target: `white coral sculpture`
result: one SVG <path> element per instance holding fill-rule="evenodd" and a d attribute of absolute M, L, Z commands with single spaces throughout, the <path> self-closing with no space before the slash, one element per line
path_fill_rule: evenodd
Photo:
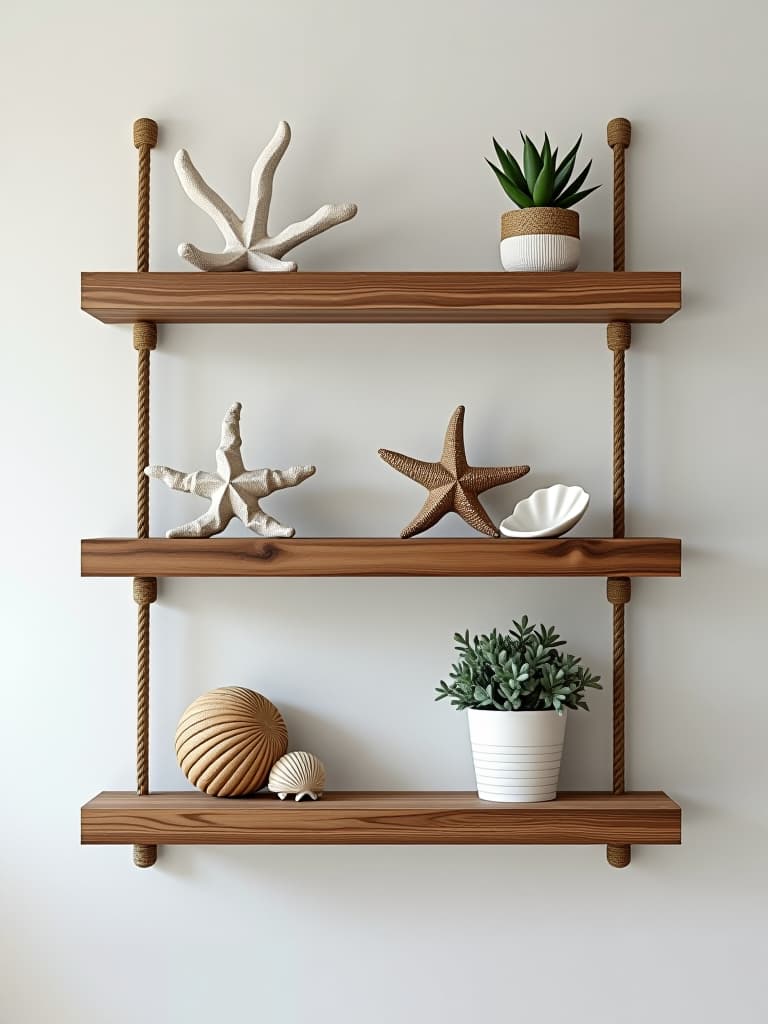
<path fill-rule="evenodd" d="M 208 538 L 223 531 L 233 518 L 238 518 L 252 531 L 263 537 L 294 537 L 295 531 L 293 527 L 284 526 L 260 508 L 260 500 L 278 490 L 298 485 L 316 472 L 315 465 L 293 466 L 286 470 L 263 469 L 247 470 L 244 466 L 241 451 L 240 415 L 242 407 L 240 402 L 230 405 L 222 425 L 220 444 L 216 451 L 216 472 L 198 471 L 187 473 L 165 466 L 153 465 L 145 468 L 144 472 L 147 476 L 161 480 L 172 489 L 194 494 L 209 500 L 211 506 L 204 514 L 192 521 L 167 532 L 169 538 Z"/>
<path fill-rule="evenodd" d="M 291 138 L 290 126 L 282 120 L 271 140 L 261 153 L 252 170 L 249 202 L 245 218 L 241 221 L 228 204 L 203 180 L 185 149 L 176 154 L 174 165 L 182 187 L 191 200 L 212 218 L 224 237 L 225 247 L 222 253 L 206 253 L 187 241 L 178 247 L 179 256 L 202 271 L 297 271 L 297 264 L 281 258 L 290 250 L 304 241 L 354 217 L 357 212 L 356 204 L 324 205 L 306 219 L 290 225 L 273 236 L 269 236 L 267 224 L 271 202 L 274 174 Z"/>

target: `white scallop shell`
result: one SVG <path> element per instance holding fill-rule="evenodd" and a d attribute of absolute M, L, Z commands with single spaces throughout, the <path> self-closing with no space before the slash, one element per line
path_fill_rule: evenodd
<path fill-rule="evenodd" d="M 314 800 L 319 798 L 324 790 L 326 778 L 323 764 L 315 755 L 303 751 L 287 753 L 274 764 L 270 773 L 268 785 L 269 792 L 277 793 L 280 799 L 285 799 L 287 795 L 294 794 L 297 802 L 307 795 Z"/>
<path fill-rule="evenodd" d="M 537 490 L 516 505 L 512 514 L 503 520 L 500 525 L 500 532 L 508 537 L 518 538 L 557 537 L 567 532 L 582 518 L 589 504 L 590 495 L 580 487 L 557 484 L 550 487 Z"/>

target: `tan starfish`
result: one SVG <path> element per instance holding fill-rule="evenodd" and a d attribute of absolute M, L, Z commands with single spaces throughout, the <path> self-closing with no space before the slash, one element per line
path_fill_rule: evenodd
<path fill-rule="evenodd" d="M 426 488 L 429 494 L 420 512 L 401 532 L 401 538 L 407 538 L 431 528 L 449 511 L 454 511 L 473 528 L 492 537 L 499 537 L 499 532 L 478 500 L 478 494 L 494 487 L 514 481 L 529 472 L 530 467 L 526 465 L 507 467 L 470 467 L 466 459 L 463 430 L 465 407 L 460 405 L 452 415 L 445 436 L 443 451 L 439 462 L 421 461 L 387 449 L 378 449 L 380 457 L 398 471 Z"/>

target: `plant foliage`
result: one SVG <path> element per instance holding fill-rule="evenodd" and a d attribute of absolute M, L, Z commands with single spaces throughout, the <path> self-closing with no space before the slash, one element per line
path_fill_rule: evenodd
<path fill-rule="evenodd" d="M 591 160 L 572 181 L 571 179 L 582 136 L 558 165 L 558 149 L 552 150 L 546 133 L 542 147 L 539 151 L 529 137 L 521 133 L 523 144 L 522 168 L 509 149 L 504 149 L 494 137 L 493 142 L 500 167 L 485 158 L 508 197 L 520 208 L 537 207 L 549 207 L 570 208 L 601 186 L 581 189 L 591 168 Z"/>
<path fill-rule="evenodd" d="M 562 707 L 588 709 L 584 696 L 586 688 L 602 689 L 597 676 L 581 664 L 581 660 L 560 650 L 565 643 L 552 627 L 530 625 L 525 616 L 506 633 L 500 633 L 495 629 L 488 635 L 476 636 L 471 640 L 468 632 L 454 634 L 459 660 L 452 667 L 449 684 L 441 680 L 436 699 L 450 698 L 450 703 L 460 710 L 471 708 L 502 711 L 555 710 L 562 714 Z"/>

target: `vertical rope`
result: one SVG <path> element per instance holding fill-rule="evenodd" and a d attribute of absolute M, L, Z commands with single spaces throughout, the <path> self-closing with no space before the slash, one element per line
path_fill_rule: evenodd
<path fill-rule="evenodd" d="M 614 272 L 625 271 L 625 150 L 631 142 L 631 124 L 626 118 L 615 118 L 610 121 L 607 127 L 607 141 L 613 152 L 613 268 Z"/>
<path fill-rule="evenodd" d="M 625 576 L 607 579 L 607 597 L 613 608 L 612 634 L 613 726 L 612 789 L 616 796 L 625 792 L 625 607 L 631 597 L 631 580 Z M 625 353 L 631 343 L 631 324 L 623 322 L 614 322 L 607 325 L 607 344 L 613 355 L 613 449 L 612 524 L 614 537 L 625 537 Z M 613 272 L 624 272 L 626 250 L 625 211 L 625 150 L 631 140 L 631 125 L 627 119 L 617 118 L 610 121 L 607 128 L 607 140 L 613 151 Z M 631 846 L 624 844 L 609 844 L 606 851 L 608 863 L 616 868 L 627 867 L 631 860 Z"/>
<path fill-rule="evenodd" d="M 613 355 L 613 441 L 612 464 L 613 473 L 612 484 L 612 517 L 613 537 L 625 537 L 625 353 L 631 343 L 631 324 L 623 322 L 612 322 L 607 325 L 607 344 Z"/>
<path fill-rule="evenodd" d="M 149 217 L 150 195 L 150 151 L 157 143 L 158 128 L 156 122 L 147 118 L 141 118 L 134 122 L 133 129 L 134 146 L 138 149 L 139 160 L 138 171 L 138 221 L 137 244 L 137 272 L 147 272 L 149 268 Z"/>
<path fill-rule="evenodd" d="M 137 605 L 137 748 L 136 752 L 137 794 L 149 794 L 149 683 L 150 661 L 150 606 L 157 598 L 157 580 L 152 577 L 138 577 L 133 580 L 133 598 Z M 137 353 L 137 537 L 149 537 L 149 482 L 143 470 L 149 462 L 150 390 L 150 353 L 156 346 L 157 336 L 156 325 L 151 322 L 137 322 L 133 329 L 133 343 Z M 157 124 L 150 119 L 142 118 L 133 123 L 134 144 L 139 153 L 138 176 L 137 272 L 149 272 L 150 152 L 157 141 Z M 138 844 L 133 849 L 134 865 L 144 868 L 152 866 L 157 860 L 156 845 Z"/>

